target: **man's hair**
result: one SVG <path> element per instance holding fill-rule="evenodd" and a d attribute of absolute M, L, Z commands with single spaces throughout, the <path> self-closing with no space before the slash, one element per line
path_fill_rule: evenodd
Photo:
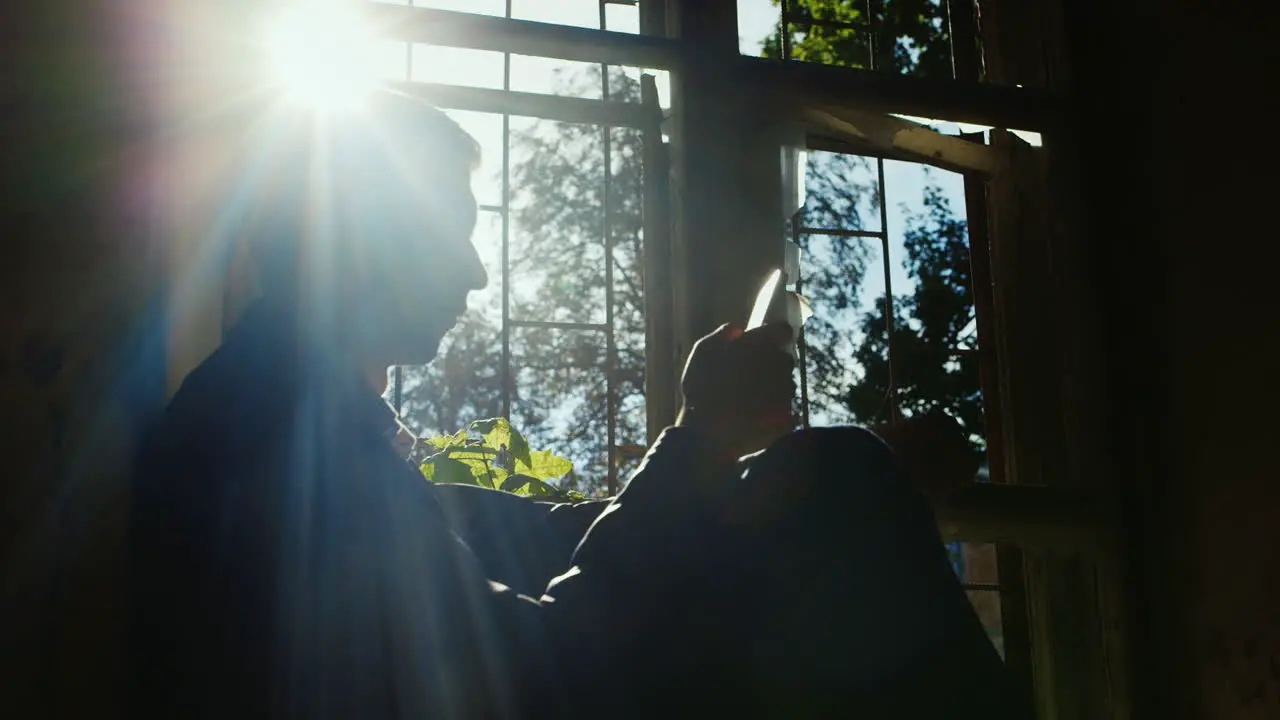
<path fill-rule="evenodd" d="M 379 90 L 370 97 L 361 112 L 350 116 L 324 117 L 299 109 L 277 108 L 267 111 L 271 116 L 257 121 L 237 180 L 243 199 L 246 239 L 264 285 L 293 285 L 302 264 L 308 238 L 322 232 L 338 267 L 343 267 L 341 255 L 355 250 L 348 245 L 340 206 L 368 206 L 383 198 L 421 191 L 436 182 L 456 182 L 458 167 L 473 172 L 480 163 L 480 148 L 476 140 L 446 114 L 414 97 L 390 90 Z M 423 200 L 420 213 L 425 222 L 433 212 L 452 212 L 453 208 Z M 361 252 L 373 250 L 366 238 L 362 238 Z M 363 222 L 375 223 L 377 217 L 364 217 Z"/>

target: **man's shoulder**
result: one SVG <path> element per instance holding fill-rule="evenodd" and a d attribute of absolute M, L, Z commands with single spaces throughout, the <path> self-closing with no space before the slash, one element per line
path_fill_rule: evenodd
<path fill-rule="evenodd" d="M 176 392 L 147 433 L 140 449 L 142 460 L 166 457 L 191 461 L 198 456 L 209 462 L 226 457 L 231 445 L 246 441 L 266 441 L 280 415 L 279 409 L 287 404 L 287 385 L 275 370 L 276 362 L 247 353 L 233 345 L 221 347 L 187 375 Z"/>

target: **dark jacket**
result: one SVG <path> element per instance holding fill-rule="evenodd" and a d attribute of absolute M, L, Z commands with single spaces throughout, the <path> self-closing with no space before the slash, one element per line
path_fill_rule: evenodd
<path fill-rule="evenodd" d="M 479 561 L 450 530 L 427 482 L 391 449 L 394 419 L 389 408 L 333 350 L 311 342 L 290 314 L 259 307 L 250 312 L 216 353 L 189 375 L 143 446 L 133 484 L 130 574 L 131 715 L 138 717 L 476 717 L 495 712 L 514 695 L 504 663 L 513 654 L 502 646 L 516 635 L 495 625 L 512 622 L 509 598 L 494 594 Z"/>

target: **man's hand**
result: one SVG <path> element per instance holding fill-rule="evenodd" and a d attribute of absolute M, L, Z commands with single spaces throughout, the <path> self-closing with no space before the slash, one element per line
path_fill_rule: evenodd
<path fill-rule="evenodd" d="M 794 357 L 783 348 L 792 340 L 792 330 L 787 324 L 769 324 L 746 332 L 737 326 L 725 325 L 698 341 L 692 349 L 682 377 L 684 404 L 677 425 L 698 428 L 714 443 L 717 454 L 726 459 L 734 459 L 758 451 L 793 429 L 792 404 L 795 388 L 793 377 Z"/>

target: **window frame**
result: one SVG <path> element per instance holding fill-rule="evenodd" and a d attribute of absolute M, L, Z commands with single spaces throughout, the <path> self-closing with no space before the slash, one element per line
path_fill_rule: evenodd
<path fill-rule="evenodd" d="M 655 144 L 653 160 L 663 162 L 662 177 L 645 187 L 645 207 L 662 208 L 667 215 L 652 237 L 665 237 L 665 253 L 645 260 L 664 271 L 654 290 L 668 306 L 663 328 L 648 328 L 649 339 L 664 343 L 645 383 L 651 431 L 674 419 L 680 360 L 718 312 L 734 308 L 742 289 L 757 282 L 745 270 L 769 261 L 767 246 L 753 246 L 744 254 L 751 262 L 720 266 L 698 234 L 709 226 L 700 211 L 724 217 L 723 196 L 712 195 L 703 181 L 725 175 L 697 153 L 734 147 L 750 110 L 766 109 L 770 122 L 806 121 L 803 113 L 903 115 L 1038 132 L 1045 136 L 1045 162 L 1069 175 L 1047 189 L 1068 205 L 1078 183 L 1071 169 L 1070 105 L 1055 91 L 977 81 L 1017 77 L 980 55 L 952 50 L 958 79 L 928 79 L 864 70 L 743 57 L 738 52 L 734 0 L 647 0 L 640 2 L 641 34 L 611 32 L 408 6 L 365 2 L 364 10 L 389 39 L 672 72 L 674 113 L 664 114 L 652 103 L 630 104 L 441 85 L 418 85 L 410 89 L 441 108 L 525 115 L 563 121 L 634 127 L 671 141 Z M 1071 458 L 1072 467 L 1052 474 L 1050 486 L 1004 485 L 977 486 L 935 510 L 944 537 L 978 542 L 1015 543 L 1026 555 L 1010 569 L 1025 573 L 1037 706 L 1056 717 L 1093 717 L 1089 711 L 1104 706 L 1124 715 L 1126 644 L 1119 574 L 1121 566 L 1109 496 L 1087 478 L 1086 460 Z M 1071 395 L 1090 392 L 1075 377 L 1026 379 L 1009 370 L 1023 370 L 1017 349 L 1036 341 L 1008 330 L 1003 319 L 1023 312 L 996 297 L 992 309 L 1004 429 L 1026 421 L 1026 405 L 1006 405 L 1007 388 L 1043 399 L 1047 407 L 1067 414 L 1071 433 L 1087 423 L 1070 401 Z M 1070 239 L 1057 230 L 1054 238 L 1019 237 L 1026 255 L 1002 263 L 997 246 L 1012 239 L 991 236 L 992 278 L 997 284 L 1051 255 L 1071 261 Z M 1026 458 L 1066 455 L 1070 433 L 1039 448 L 1014 436 L 1001 439 L 1014 476 Z M 198 338 L 174 339 L 169 354 L 170 378 L 179 377 L 201 356 L 197 350 L 221 333 L 216 326 Z M 1060 297 L 1086 290 L 1079 267 L 1067 267 L 1065 278 L 1047 275 L 1042 267 L 1031 270 Z M 974 181 L 983 187 L 989 227 L 998 229 L 1012 210 L 991 196 L 992 177 Z M 977 31 L 971 0 L 947 0 L 953 35 L 967 24 Z M 1099 651 L 1065 650 L 1085 628 L 1099 628 Z M 1005 152 L 996 151 L 992 178 L 1007 170 Z M 983 42 L 996 23 L 983 2 Z M 690 116 L 710 110 L 713 123 L 700 129 Z M 1060 11 L 1057 0 L 1039 0 L 1046 16 Z M 1070 320 L 1063 329 L 1043 332 L 1074 338 Z M 1014 53 L 1004 47 L 997 55 L 1007 66 Z M 1099 672 L 1107 676 L 1098 687 L 1091 678 Z M 727 104 L 742 114 L 714 110 Z M 994 6 L 1016 5 L 1016 0 L 998 0 Z M 1082 670 L 1091 674 L 1089 681 L 1075 679 Z M 971 225 L 976 206 L 969 202 Z"/>

